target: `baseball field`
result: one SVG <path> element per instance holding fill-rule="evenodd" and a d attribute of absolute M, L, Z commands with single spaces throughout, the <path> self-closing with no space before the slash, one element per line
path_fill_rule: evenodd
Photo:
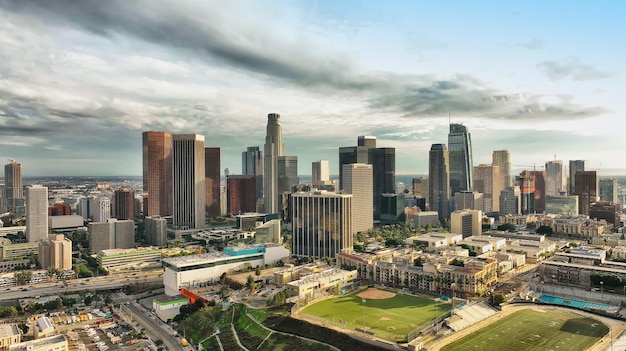
<path fill-rule="evenodd" d="M 397 294 L 391 291 L 370 288 L 361 292 L 320 301 L 304 308 L 300 313 L 306 317 L 312 317 L 317 320 L 343 328 L 365 333 L 391 341 L 406 340 L 407 334 L 428 324 L 433 324 L 435 317 L 443 315 L 451 309 L 450 303 L 438 303 L 434 300 L 411 295 Z"/>

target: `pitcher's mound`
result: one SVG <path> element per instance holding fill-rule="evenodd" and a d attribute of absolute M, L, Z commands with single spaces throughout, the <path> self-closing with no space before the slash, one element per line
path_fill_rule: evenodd
<path fill-rule="evenodd" d="M 388 299 L 393 297 L 397 294 L 387 291 L 381 290 L 374 288 L 370 288 L 358 294 L 357 296 L 362 298 L 365 299 Z"/>

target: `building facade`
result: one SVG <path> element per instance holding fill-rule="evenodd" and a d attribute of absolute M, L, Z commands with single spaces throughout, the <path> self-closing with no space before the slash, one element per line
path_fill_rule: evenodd
<path fill-rule="evenodd" d="M 167 132 L 149 131 L 143 133 L 143 212 L 144 216 L 171 216 L 173 213 L 173 166 L 172 162 L 173 152 L 173 141 L 172 134 Z"/>
<path fill-rule="evenodd" d="M 492 165 L 498 167 L 501 179 L 502 188 L 508 187 L 512 186 L 512 172 L 510 159 L 510 155 L 508 150 L 497 150 L 492 152 Z M 500 192 L 493 192 L 497 194 Z"/>
<path fill-rule="evenodd" d="M 115 191 L 114 195 L 115 203 L 114 210 L 114 217 L 118 219 L 129 220 L 133 220 L 135 217 L 135 205 L 134 190 L 124 187 Z"/>
<path fill-rule="evenodd" d="M 72 270 L 72 242 L 63 235 L 55 234 L 48 235 L 47 240 L 43 240 L 39 242 L 39 263 L 42 269 L 47 269 L 51 268 L 63 270 Z"/>
<path fill-rule="evenodd" d="M 164 247 L 167 246 L 167 220 L 159 216 L 154 216 L 150 217 L 146 217 L 144 220 L 145 227 L 144 231 L 145 239 L 146 243 L 152 246 Z"/>
<path fill-rule="evenodd" d="M 204 136 L 196 134 L 182 134 L 173 136 L 173 206 L 173 226 L 178 229 L 199 229 L 205 227 L 205 208 L 206 204 L 205 197 L 205 157 Z"/>
<path fill-rule="evenodd" d="M 450 124 L 448 138 L 448 142 L 450 177 L 450 194 L 453 196 L 456 192 L 463 191 L 471 191 L 473 186 L 473 161 L 471 135 L 465 126 L 460 124 Z"/>
<path fill-rule="evenodd" d="M 268 121 L 266 129 L 266 136 L 264 148 L 264 165 L 263 178 L 264 184 L 263 188 L 265 213 L 278 213 L 280 208 L 280 198 L 278 188 L 278 157 L 284 155 L 284 147 L 282 133 L 282 127 L 280 123 L 280 115 L 276 113 L 270 113 L 268 116 Z"/>
<path fill-rule="evenodd" d="M 229 175 L 227 178 L 227 213 L 231 214 L 250 213 L 256 211 L 257 198 L 256 197 L 256 183 L 257 177 L 253 175 Z"/>
<path fill-rule="evenodd" d="M 500 165 L 490 165 L 484 164 L 474 167 L 474 177 L 473 179 L 474 191 L 479 192 L 483 194 L 483 201 L 482 210 L 485 212 L 499 212 L 499 194 L 505 188 L 504 181 L 505 178 L 510 179 L 510 162 L 508 162 L 509 172 L 508 176 L 502 176 Z M 496 151 L 494 151 L 494 161 L 496 158 Z M 498 160 L 499 160 L 505 156 L 499 156 Z M 507 154 L 508 159 L 508 151 L 504 150 Z"/>
<path fill-rule="evenodd" d="M 575 195 L 576 187 L 576 173 L 589 170 L 587 164 L 589 163 L 585 160 L 569 160 L 569 176 L 568 191 L 568 195 Z"/>
<path fill-rule="evenodd" d="M 429 202 L 431 211 L 435 211 L 439 213 L 439 219 L 442 220 L 449 217 L 450 211 L 450 187 L 449 158 L 449 154 L 445 144 L 432 144 L 429 154 Z"/>
<path fill-rule="evenodd" d="M 352 195 L 323 192 L 300 192 L 292 194 L 293 223 L 292 248 L 294 255 L 308 257 L 329 257 L 333 258 L 339 253 L 346 250 L 350 251 L 353 247 L 352 208 Z"/>
<path fill-rule="evenodd" d="M 546 177 L 546 195 L 555 196 L 561 195 L 565 195 L 566 190 L 565 176 L 563 168 L 562 160 L 555 160 L 553 161 L 549 161 L 545 163 Z"/>
<path fill-rule="evenodd" d="M 521 214 L 521 192 L 519 186 L 515 186 L 509 187 L 501 191 L 500 196 L 500 212 L 499 212 L 501 216 L 512 215 L 517 215 Z"/>
<path fill-rule="evenodd" d="M 320 184 L 325 184 L 330 181 L 330 175 L 329 160 L 320 160 L 312 163 L 312 186 L 316 186 Z"/>
<path fill-rule="evenodd" d="M 23 186 L 22 165 L 13 160 L 4 166 L 4 189 L 7 211 L 19 214 L 24 214 L 24 193 Z"/>
<path fill-rule="evenodd" d="M 246 151 L 242 152 L 242 175 L 254 175 L 256 178 L 256 197 L 257 201 L 256 210 L 258 212 L 263 212 L 263 188 L 264 184 L 263 177 L 263 156 L 258 146 L 248 147 Z"/>
<path fill-rule="evenodd" d="M 353 196 L 352 205 L 352 225 L 353 233 L 363 232 L 373 228 L 373 175 L 372 166 L 368 164 L 357 163 L 343 165 L 342 177 L 343 191 Z"/>
<path fill-rule="evenodd" d="M 220 148 L 218 147 L 207 147 L 205 150 L 205 202 L 206 200 L 205 209 L 205 217 L 210 218 L 218 217 L 222 215 L 220 205 Z"/>
<path fill-rule="evenodd" d="M 26 238 L 29 243 L 34 243 L 47 238 L 48 232 L 48 188 L 40 185 L 32 185 L 26 188 Z"/>
<path fill-rule="evenodd" d="M 618 203 L 618 199 L 619 189 L 618 182 L 616 178 L 601 178 L 599 181 L 599 196 L 601 201 L 609 201 L 614 203 Z"/>
<path fill-rule="evenodd" d="M 598 179 L 596 171 L 579 171 L 575 173 L 575 186 L 573 195 L 577 195 L 579 202 L 579 214 L 588 215 L 591 205 L 597 201 L 598 193 Z"/>

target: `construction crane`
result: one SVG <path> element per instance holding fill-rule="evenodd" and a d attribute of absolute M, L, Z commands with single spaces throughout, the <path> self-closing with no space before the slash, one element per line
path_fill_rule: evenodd
<path fill-rule="evenodd" d="M 535 172 L 537 167 L 542 168 L 546 167 L 542 165 L 536 166 L 538 165 L 534 164 L 532 165 L 512 165 L 512 167 L 523 167 L 528 168 L 526 167 L 531 167 L 533 168 L 533 172 L 534 170 Z"/>

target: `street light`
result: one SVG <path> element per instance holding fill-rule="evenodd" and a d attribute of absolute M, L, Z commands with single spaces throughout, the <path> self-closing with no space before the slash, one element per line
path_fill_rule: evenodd
<path fill-rule="evenodd" d="M 452 315 L 454 315 L 454 303 L 455 293 L 456 283 L 451 283 L 450 285 L 452 289 Z"/>
<path fill-rule="evenodd" d="M 600 287 L 601 295 L 603 292 L 603 283 L 605 282 L 601 281 L 600 282 Z"/>

